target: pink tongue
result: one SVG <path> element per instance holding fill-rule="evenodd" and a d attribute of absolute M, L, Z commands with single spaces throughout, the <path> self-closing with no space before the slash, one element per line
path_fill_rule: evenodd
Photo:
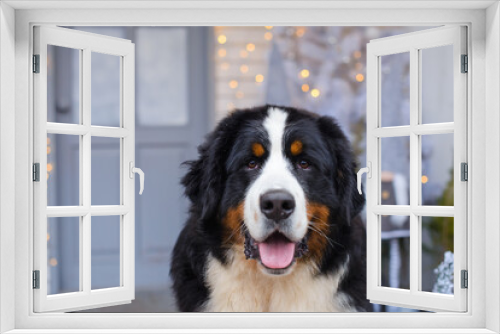
<path fill-rule="evenodd" d="M 266 267 L 274 269 L 282 269 L 288 267 L 293 260 L 295 252 L 295 244 L 284 240 L 272 240 L 274 241 L 263 243 L 259 243 L 259 248 L 260 258 L 262 262 Z"/>

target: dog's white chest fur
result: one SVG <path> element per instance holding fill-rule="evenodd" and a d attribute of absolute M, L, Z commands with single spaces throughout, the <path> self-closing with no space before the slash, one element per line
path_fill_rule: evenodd
<path fill-rule="evenodd" d="M 355 312 L 355 308 L 350 305 L 350 301 L 348 296 L 337 291 L 340 280 L 344 273 L 342 269 L 339 273 L 326 276 L 314 276 L 314 269 L 307 265 L 298 262 L 292 272 L 285 276 L 270 276 L 263 273 L 258 267 L 258 263 L 254 260 L 246 260 L 241 252 L 237 251 L 233 256 L 233 261 L 227 266 L 223 265 L 216 259 L 209 255 L 205 279 L 210 289 L 210 296 L 202 310 L 208 312 Z"/>

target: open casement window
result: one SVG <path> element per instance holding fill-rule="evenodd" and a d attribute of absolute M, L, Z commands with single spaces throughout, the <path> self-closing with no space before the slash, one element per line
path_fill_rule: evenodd
<path fill-rule="evenodd" d="M 134 45 L 130 41 L 55 27 L 39 26 L 34 28 L 33 80 L 34 84 L 34 247 L 33 287 L 35 312 L 78 310 L 127 303 L 134 299 L 134 172 L 140 172 L 134 166 Z M 47 110 L 53 98 L 52 80 L 63 80 L 69 71 L 59 71 L 55 75 L 53 69 L 65 60 L 61 57 L 53 57 L 58 52 L 72 55 L 73 64 L 77 69 L 73 93 L 79 103 L 73 107 L 76 117 L 56 120 Z M 99 79 L 100 71 L 94 67 L 95 61 L 104 58 L 109 66 L 116 64 L 116 97 L 116 122 L 95 124 L 91 116 L 95 113 L 93 101 L 100 92 L 93 89 L 94 79 Z M 117 187 L 115 199 L 101 199 L 90 187 L 96 182 L 103 182 Z M 66 242 L 65 253 L 58 257 L 52 256 L 50 248 L 56 240 Z M 109 281 L 97 285 L 94 280 L 94 272 L 103 271 L 102 276 L 115 276 Z M 53 284 L 63 279 L 67 284 Z M 62 189 L 56 196 L 55 188 Z"/>
<path fill-rule="evenodd" d="M 368 237 L 367 254 L 367 298 L 375 303 L 435 311 L 466 311 L 467 290 L 462 285 L 462 277 L 467 269 L 466 255 L 467 191 L 467 164 L 467 139 L 466 120 L 467 100 L 466 27 L 447 26 L 371 41 L 367 46 L 367 189 L 367 233 Z M 383 281 L 386 268 L 398 262 L 406 264 L 406 277 L 408 284 L 404 286 L 395 286 Z M 406 249 L 404 257 L 400 250 L 396 260 L 387 259 L 388 240 L 397 240 L 396 244 L 406 242 Z M 434 262 L 432 269 L 427 269 L 426 257 L 429 251 L 440 253 L 440 267 Z M 436 200 L 430 203 L 425 195 L 439 188 L 439 181 L 442 186 Z M 390 99 L 395 94 L 408 94 L 408 102 L 395 106 L 400 99 Z M 438 162 L 430 166 L 426 161 L 429 151 L 433 152 Z M 407 68 L 391 67 L 399 59 Z M 400 226 L 388 232 L 384 223 Z M 395 198 L 391 200 L 391 191 Z"/>

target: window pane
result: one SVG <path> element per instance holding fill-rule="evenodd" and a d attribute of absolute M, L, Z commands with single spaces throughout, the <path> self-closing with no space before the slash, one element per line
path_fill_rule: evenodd
<path fill-rule="evenodd" d="M 409 148 L 410 142 L 409 137 L 391 137 L 387 138 L 381 138 L 381 205 L 409 205 Z"/>
<path fill-rule="evenodd" d="M 118 205 L 121 203 L 120 198 L 120 172 L 121 168 L 120 161 L 120 138 L 91 137 L 91 156 L 92 180 L 91 185 L 92 205 Z"/>
<path fill-rule="evenodd" d="M 79 159 L 79 136 L 73 135 L 47 134 L 47 205 L 50 206 L 76 206 L 80 205 L 79 192 L 80 168 Z"/>
<path fill-rule="evenodd" d="M 438 135 L 425 135 L 421 137 L 422 151 L 422 174 L 421 178 L 422 190 L 422 205 L 454 206 L 454 182 L 453 178 L 454 172 L 454 167 L 453 163 L 454 159 L 454 134 L 440 134 Z"/>
<path fill-rule="evenodd" d="M 55 294 L 80 291 L 80 268 L 79 270 L 80 258 L 79 231 L 80 221 L 80 217 L 60 217 L 56 218 L 47 218 L 47 293 L 50 294 Z"/>
<path fill-rule="evenodd" d="M 120 100 L 121 76 L 120 65 L 121 57 L 92 52 L 91 71 L 91 121 L 92 125 L 120 127 L 120 115 L 121 105 Z"/>
<path fill-rule="evenodd" d="M 79 110 L 80 95 L 79 97 L 80 85 L 79 71 L 80 65 L 80 50 L 63 47 L 48 45 L 47 48 L 47 122 L 71 123 L 76 124 L 80 122 Z"/>
<path fill-rule="evenodd" d="M 115 287 L 120 287 L 120 216 L 92 216 L 91 220 L 92 224 L 91 229 L 91 289 L 97 289 Z"/>
<path fill-rule="evenodd" d="M 409 125 L 410 121 L 410 92 L 409 65 L 410 59 L 409 52 L 383 56 L 381 56 L 381 127 Z"/>
<path fill-rule="evenodd" d="M 421 217 L 422 229 L 422 276 L 421 287 L 422 291 L 450 294 L 454 293 L 454 217 Z"/>
<path fill-rule="evenodd" d="M 453 92 L 454 88 L 453 67 L 453 46 L 450 45 L 427 49 L 420 50 L 421 62 L 421 101 L 422 123 L 453 122 L 454 118 L 453 116 L 454 98 Z"/>
<path fill-rule="evenodd" d="M 400 216 L 394 215 L 388 216 L 380 215 L 381 223 L 381 277 L 380 286 L 404 289 L 409 289 L 410 246 L 409 216 Z"/>

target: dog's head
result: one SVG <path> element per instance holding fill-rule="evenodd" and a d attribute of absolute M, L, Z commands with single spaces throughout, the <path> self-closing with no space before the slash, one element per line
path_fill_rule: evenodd
<path fill-rule="evenodd" d="M 182 181 L 186 189 L 186 193 L 192 202 L 192 209 L 199 218 L 199 227 L 209 242 L 213 243 L 214 255 L 224 260 L 228 250 L 244 251 L 247 258 L 256 259 L 265 273 L 276 275 L 290 273 L 297 261 L 311 261 L 319 267 L 324 266 L 326 255 L 344 252 L 348 238 L 350 220 L 361 211 L 365 199 L 356 191 L 355 166 L 349 142 L 333 119 L 292 108 L 266 106 L 245 110 L 239 110 L 222 120 L 199 149 L 200 156 L 198 160 L 189 162 L 190 170 Z"/>

